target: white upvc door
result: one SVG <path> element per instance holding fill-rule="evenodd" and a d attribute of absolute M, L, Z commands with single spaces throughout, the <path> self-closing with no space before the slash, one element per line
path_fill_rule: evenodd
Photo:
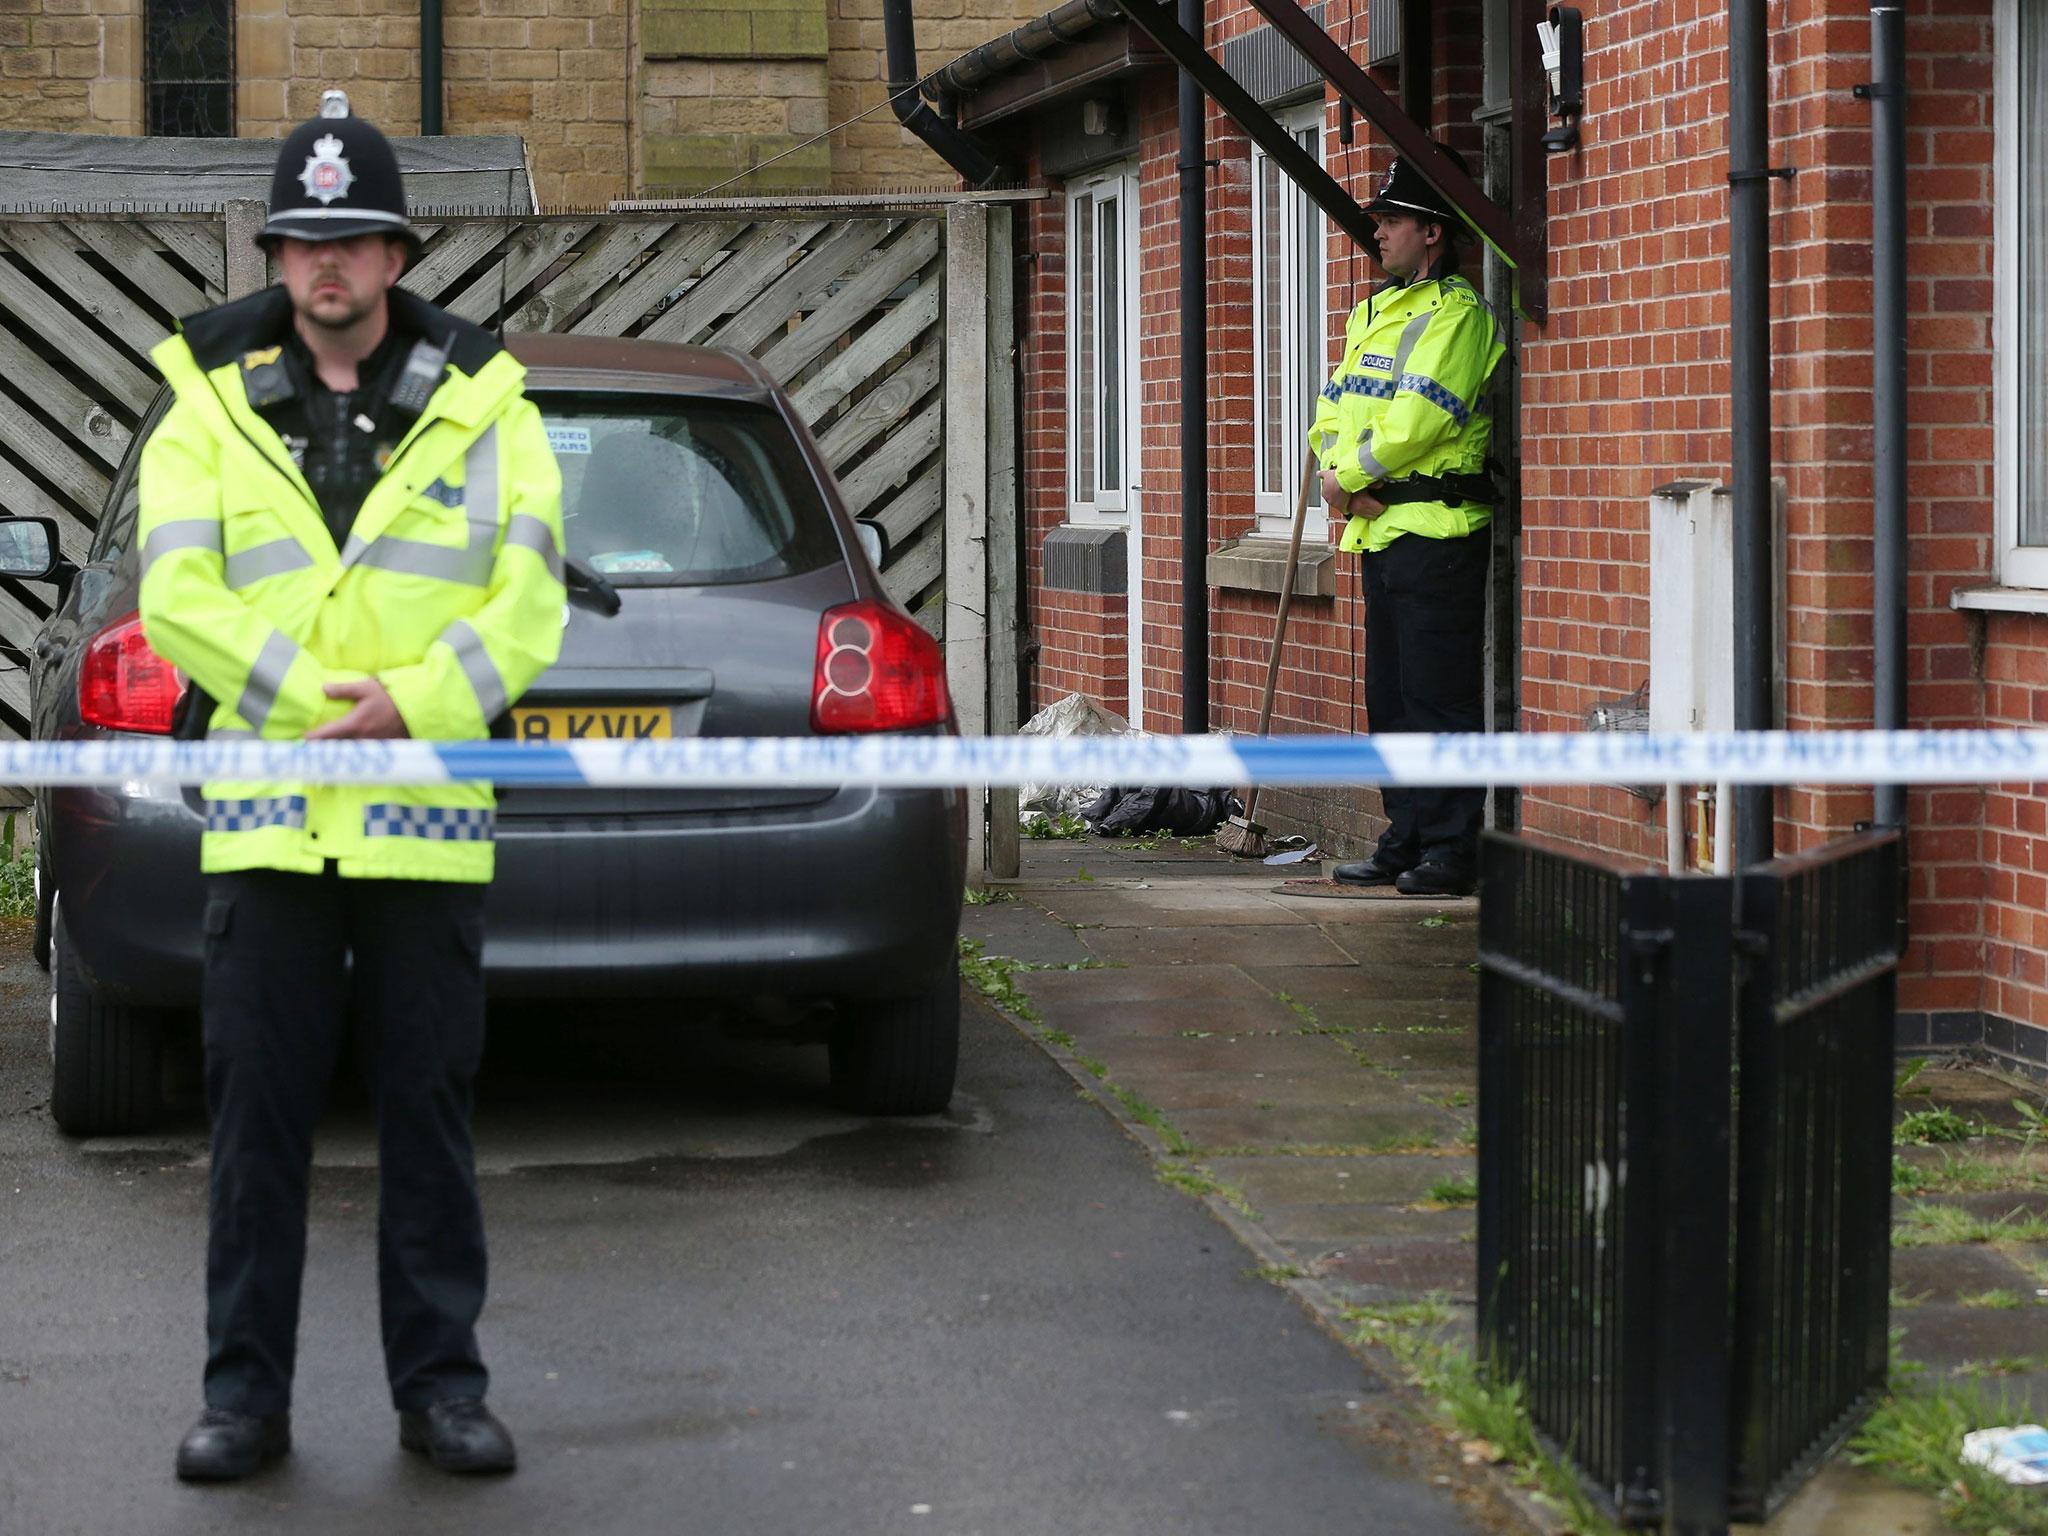
<path fill-rule="evenodd" d="M 1074 181 L 1069 188 L 1070 303 L 1068 400 L 1070 412 L 1071 522 L 1120 524 L 1126 528 L 1127 617 L 1130 715 L 1135 726 L 1142 715 L 1142 545 L 1140 435 L 1137 173 L 1131 164 Z"/>
<path fill-rule="evenodd" d="M 1325 216 L 1262 150 L 1254 149 L 1252 159 L 1255 478 L 1256 534 L 1269 537 L 1287 538 L 1307 456 L 1306 436 L 1326 373 L 1326 258 L 1329 228 Z M 1280 120 L 1301 147 L 1321 162 L 1324 109 L 1319 102 L 1282 115 Z M 1326 538 L 1327 512 L 1320 498 L 1312 498 L 1304 525 L 1310 546 Z"/>

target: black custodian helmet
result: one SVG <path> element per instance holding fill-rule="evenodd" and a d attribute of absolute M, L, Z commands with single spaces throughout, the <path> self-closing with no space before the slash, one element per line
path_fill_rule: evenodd
<path fill-rule="evenodd" d="M 345 92 L 324 91 L 319 116 L 299 126 L 283 142 L 273 175 L 267 220 L 257 238 L 262 246 L 281 238 L 318 242 L 382 232 L 403 239 L 416 253 L 421 243 L 408 222 L 403 185 L 395 154 L 385 136 L 374 125 L 351 115 Z"/>
<path fill-rule="evenodd" d="M 1463 221 L 1448 200 L 1405 159 L 1396 160 L 1363 211 L 1369 214 L 1388 213 L 1410 214 L 1443 223 L 1452 229 L 1463 230 Z M 1461 169 L 1469 173 L 1469 168 L 1462 154 L 1451 146 L 1439 143 L 1438 147 Z"/>

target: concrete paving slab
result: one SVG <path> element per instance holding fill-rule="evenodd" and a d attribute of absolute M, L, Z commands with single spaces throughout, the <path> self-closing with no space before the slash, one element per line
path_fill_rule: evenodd
<path fill-rule="evenodd" d="M 1252 1146 L 1258 1147 L 1317 1146 L 1368 1147 L 1397 1140 L 1453 1138 L 1461 1129 L 1447 1112 L 1430 1105 L 1388 1103 L 1353 1109 L 1340 1106 L 1245 1108 L 1182 1111 L 1174 1116 L 1174 1123 L 1200 1146 L 1212 1148 Z"/>
<path fill-rule="evenodd" d="M 990 954 L 1004 955 L 1032 963 L 1066 964 L 1088 960 L 1092 955 L 1073 931 L 1038 907 L 1021 901 L 999 904 L 971 905 L 963 908 L 961 935 L 982 942 Z"/>
<path fill-rule="evenodd" d="M 1938 1370 L 1951 1370 L 1966 1363 L 2008 1360 L 2040 1360 L 2048 1356 L 2048 1310 L 2033 1304 L 2030 1292 L 2025 1293 L 2029 1303 L 2013 1310 L 1930 1303 L 1893 1310 L 1892 1323 L 1904 1330 L 1902 1346 L 1909 1356 Z"/>
<path fill-rule="evenodd" d="M 1086 930 L 1082 940 L 1090 952 L 1107 961 L 1136 965 L 1179 965 L 1195 963 L 1218 963 L 1299 966 L 1350 966 L 1354 959 L 1319 929 L 1303 924 L 1282 926 L 1252 925 L 1202 926 L 1134 929 L 1120 926 Z"/>
<path fill-rule="evenodd" d="M 1285 1206 L 1342 1203 L 1370 1206 L 1399 1206 L 1424 1201 L 1431 1186 L 1445 1179 L 1474 1175 L 1476 1165 L 1470 1157 L 1389 1154 L 1372 1156 L 1311 1157 L 1241 1157 L 1206 1159 L 1206 1165 L 1219 1176 L 1244 1191 L 1261 1210 L 1277 1210 Z"/>
<path fill-rule="evenodd" d="M 1136 1077 L 1190 1073 L 1328 1073 L 1334 1076 L 1360 1070 L 1337 1043 L 1325 1037 L 1277 1036 L 1218 1036 L 1205 1040 L 1126 1038 L 1080 1039 L 1082 1052 L 1103 1060 L 1114 1074 Z"/>
<path fill-rule="evenodd" d="M 1918 1493 L 1896 1487 L 1873 1472 L 1834 1459 L 1824 1465 L 1808 1484 L 1790 1499 L 1768 1526 L 1736 1525 L 1731 1531 L 1748 1535 L 1768 1531 L 1769 1536 L 1939 1536 L 1949 1529 L 1933 1501 Z"/>
<path fill-rule="evenodd" d="M 1380 1107 L 1408 1107 L 1415 1101 L 1404 1085 L 1382 1074 L 1367 1072 L 1334 1073 L 1327 1071 L 1306 1074 L 1272 1073 L 1257 1076 L 1236 1072 L 1171 1073 L 1140 1077 L 1130 1086 L 1161 1111 L 1241 1108 L 1267 1103 L 1291 1107 L 1321 1105 L 1360 1111 Z"/>
<path fill-rule="evenodd" d="M 1330 1284 L 1391 1299 L 1439 1294 L 1451 1301 L 1476 1301 L 1477 1271 L 1476 1246 L 1455 1236 L 1419 1236 L 1356 1244 L 1327 1253 L 1314 1263 L 1313 1272 Z"/>
<path fill-rule="evenodd" d="M 1063 999 L 1089 1003 L 1111 1002 L 1153 1002 L 1203 999 L 1257 1001 L 1270 1000 L 1270 993 L 1234 965 L 1187 965 L 1171 967 L 1138 966 L 1069 972 L 1060 970 L 1030 973 L 1017 983 L 1040 1007 L 1057 1007 Z"/>
<path fill-rule="evenodd" d="M 1268 996 L 1215 998 L 1143 999 L 1140 1006 L 1131 1000 L 1073 1001 L 1070 994 L 1062 994 L 1057 1001 L 1037 996 L 1038 972 L 1017 977 L 1018 986 L 1036 999 L 1040 1012 L 1057 1027 L 1087 1039 L 1096 1035 L 1174 1038 L 1212 1038 L 1218 1035 L 1302 1035 L 1304 1023 L 1286 1004 Z"/>
<path fill-rule="evenodd" d="M 1247 975 L 1271 992 L 1284 992 L 1326 1011 L 1325 1022 L 1372 1023 L 1374 1005 L 1397 1001 L 1455 1000 L 1465 1006 L 1476 1006 L 1477 978 L 1460 966 L 1420 962 L 1412 964 L 1372 963 L 1350 968 L 1247 966 Z M 1338 1019 L 1327 1012 L 1333 1009 L 1350 1009 L 1362 1017 Z"/>
<path fill-rule="evenodd" d="M 1061 920 L 1093 927 L 1151 928 L 1236 926 L 1269 926 L 1285 921 L 1285 916 L 1255 898 L 1240 898 L 1227 891 L 1181 891 L 1161 888 L 1102 890 L 1080 885 L 1037 892 L 1037 898 Z"/>
<path fill-rule="evenodd" d="M 1920 1302 L 1953 1302 L 1959 1297 L 2009 1289 L 2024 1299 L 2034 1300 L 2035 1282 L 2027 1272 L 1999 1251 L 1980 1244 L 1896 1249 L 1891 1257 L 1891 1281 L 1894 1294 Z"/>
<path fill-rule="evenodd" d="M 1468 1262 L 1473 1219 L 1470 1212 L 1420 1210 L 1402 1206 L 1379 1206 L 1339 1204 L 1285 1206 L 1269 1210 L 1254 1203 L 1270 1235 L 1288 1246 L 1320 1257 L 1340 1248 L 1355 1249 L 1398 1240 L 1420 1238 L 1454 1243 L 1467 1249 Z"/>

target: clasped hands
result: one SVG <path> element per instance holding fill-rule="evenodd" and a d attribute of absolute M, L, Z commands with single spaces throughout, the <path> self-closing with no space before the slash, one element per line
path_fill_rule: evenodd
<path fill-rule="evenodd" d="M 409 730 L 403 717 L 384 685 L 374 678 L 325 685 L 324 691 L 330 699 L 354 700 L 354 707 L 341 718 L 307 731 L 304 739 L 396 739 L 409 737 Z"/>
<path fill-rule="evenodd" d="M 1385 510 L 1385 506 L 1364 489 L 1354 492 L 1346 492 L 1339 483 L 1335 470 L 1325 468 L 1320 471 L 1320 484 L 1322 496 L 1331 509 L 1345 516 L 1371 518 Z"/>

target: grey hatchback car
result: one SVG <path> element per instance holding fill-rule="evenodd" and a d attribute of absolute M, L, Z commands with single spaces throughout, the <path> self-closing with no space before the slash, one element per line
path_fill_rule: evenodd
<path fill-rule="evenodd" d="M 644 342 L 536 335 L 510 337 L 563 473 L 569 585 L 560 658 L 500 724 L 525 741 L 676 736 L 787 736 L 850 731 L 952 731 L 940 646 L 887 595 L 877 574 L 882 532 L 849 516 L 818 448 L 775 382 L 736 353 Z M 957 938 L 964 889 L 965 795 L 956 790 L 792 789 L 738 783 L 712 790 L 501 789 L 484 967 L 493 1000 L 778 999 L 830 1005 L 831 1082 L 847 1107 L 874 1114 L 933 1113 L 951 1099 L 959 1025 Z M 39 790 L 38 952 L 51 971 L 52 1118 L 74 1135 L 138 1130 L 161 1110 L 162 1037 L 199 1004 L 202 895 L 198 788 L 139 781 L 119 787 Z M 137 455 L 167 398 L 147 416 L 115 478 L 86 564 L 10 565 L 5 574 L 57 581 L 61 600 L 32 645 L 31 703 L 36 740 L 167 733 L 185 681 L 146 646 L 137 617 Z M 19 526 L 0 550 L 40 550 L 41 531 Z"/>

